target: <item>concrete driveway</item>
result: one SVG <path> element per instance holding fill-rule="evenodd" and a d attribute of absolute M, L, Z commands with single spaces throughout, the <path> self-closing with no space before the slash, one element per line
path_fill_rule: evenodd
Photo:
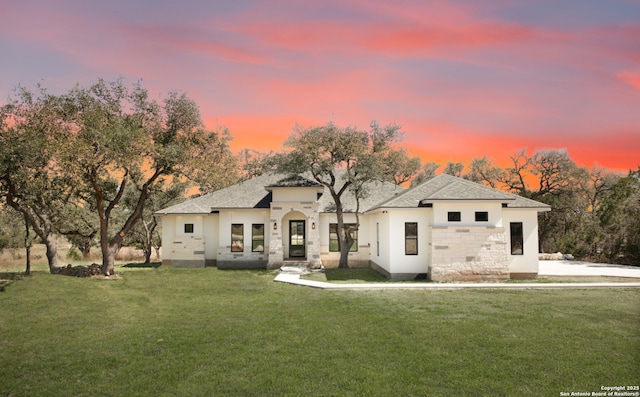
<path fill-rule="evenodd" d="M 539 261 L 539 275 L 544 276 L 610 276 L 619 277 L 640 278 L 640 267 L 632 266 L 605 264 L 575 261 L 558 261 L 554 260 L 544 261 Z"/>

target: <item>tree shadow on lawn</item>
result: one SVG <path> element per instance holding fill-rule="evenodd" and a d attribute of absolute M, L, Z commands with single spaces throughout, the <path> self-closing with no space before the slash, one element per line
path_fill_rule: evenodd
<path fill-rule="evenodd" d="M 124 268 L 157 268 L 161 266 L 163 264 L 160 262 L 143 263 L 139 262 L 131 262 L 133 263 L 128 263 L 121 266 Z"/>
<path fill-rule="evenodd" d="M 22 272 L 0 272 L 0 292 L 4 292 L 6 287 L 10 285 L 14 282 L 23 278 L 26 275 Z"/>
<path fill-rule="evenodd" d="M 330 282 L 336 281 L 365 282 L 382 282 L 389 281 L 383 275 L 369 268 L 356 268 L 344 269 L 333 268 L 324 270 L 326 280 Z"/>

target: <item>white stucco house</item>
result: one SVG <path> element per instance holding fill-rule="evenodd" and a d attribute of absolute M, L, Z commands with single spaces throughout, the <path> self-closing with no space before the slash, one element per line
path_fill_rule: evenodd
<path fill-rule="evenodd" d="M 443 173 L 409 190 L 389 183 L 375 183 L 370 189 L 371 195 L 360 202 L 360 228 L 352 233 L 355 240 L 349 255 L 349 266 L 371 267 L 393 280 L 412 279 L 419 276 L 440 282 L 494 280 L 535 277 L 538 272 L 538 212 L 551 210 L 548 205 L 487 187 Z M 288 177 L 281 174 L 268 174 L 184 202 L 157 212 L 162 221 L 163 264 L 177 267 L 260 268 L 278 268 L 288 262 L 302 263 L 312 267 L 336 267 L 339 259 L 335 206 L 330 195 L 321 184 L 303 176 Z M 344 196 L 345 223 L 355 223 L 355 201 L 348 191 Z"/>

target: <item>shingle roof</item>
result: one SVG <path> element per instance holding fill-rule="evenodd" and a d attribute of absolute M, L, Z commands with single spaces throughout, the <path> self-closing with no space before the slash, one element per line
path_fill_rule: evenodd
<path fill-rule="evenodd" d="M 293 176 L 288 176 L 276 182 L 276 183 L 265 186 L 266 189 L 277 187 L 323 187 L 323 185 L 315 181 L 306 178 L 300 175 Z"/>
<path fill-rule="evenodd" d="M 416 208 L 422 204 L 439 201 L 497 201 L 507 204 L 509 208 L 527 208 L 543 210 L 549 210 L 550 206 L 530 199 L 496 190 L 480 184 L 446 174 L 441 174 L 417 186 L 407 190 L 388 182 L 373 182 L 368 186 L 370 195 L 360 201 L 360 213 L 379 208 Z M 322 188 L 323 192 L 318 199 L 320 212 L 335 213 L 335 203 L 327 188 L 311 179 L 310 175 L 290 177 L 282 174 L 266 174 L 196 198 L 186 200 L 182 203 L 160 210 L 156 214 L 206 214 L 218 209 L 243 208 L 269 208 L 272 200 L 271 187 L 315 187 Z M 342 195 L 343 212 L 355 212 L 356 206 L 355 197 L 349 191 Z"/>
<path fill-rule="evenodd" d="M 306 186 L 323 188 L 323 192 L 318 200 L 320 212 L 335 212 L 335 204 L 327 188 L 310 179 L 311 175 L 305 175 L 294 177 L 289 177 L 283 174 L 266 174 L 223 189 L 198 197 L 186 200 L 182 203 L 157 211 L 156 214 L 202 214 L 209 213 L 213 210 L 233 208 L 269 208 L 272 195 L 267 189 L 271 187 L 293 187 Z M 365 212 L 380 202 L 385 201 L 404 190 L 403 188 L 387 182 L 374 182 L 369 185 L 370 196 L 360 200 L 360 212 Z M 349 192 L 345 192 L 342 197 L 343 212 L 355 212 L 356 206 L 355 197 Z"/>
<path fill-rule="evenodd" d="M 446 174 L 440 174 L 406 191 L 391 199 L 376 206 L 376 208 L 414 208 L 427 203 L 432 203 L 438 201 L 498 201 L 506 204 L 511 208 L 550 208 L 548 205 L 532 200 L 497 190 L 471 181 Z"/>

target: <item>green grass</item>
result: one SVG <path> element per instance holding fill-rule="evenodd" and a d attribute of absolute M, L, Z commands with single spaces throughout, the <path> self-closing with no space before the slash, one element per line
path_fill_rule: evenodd
<path fill-rule="evenodd" d="M 640 378 L 640 289 L 465 291 L 329 291 L 274 283 L 272 271 L 221 271 L 214 268 L 186 269 L 126 267 L 115 280 L 81 279 L 40 273 L 13 281 L 0 295 L 0 396 L 261 396 L 265 395 L 380 396 L 475 396 L 558 395 L 563 391 L 600 391 L 601 385 L 638 385 Z"/>

